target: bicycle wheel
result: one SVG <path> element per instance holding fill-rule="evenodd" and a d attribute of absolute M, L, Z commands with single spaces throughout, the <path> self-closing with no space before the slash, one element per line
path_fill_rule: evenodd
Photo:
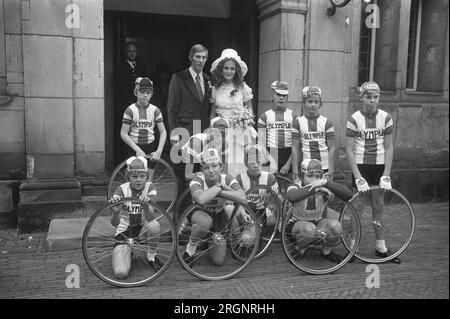
<path fill-rule="evenodd" d="M 120 287 L 134 287 L 144 285 L 160 276 L 169 266 L 174 256 L 176 248 L 176 239 L 175 229 L 168 214 L 161 207 L 154 203 L 146 204 L 135 199 L 127 198 L 129 199 L 123 199 L 116 203 L 110 204 L 103 208 L 96 211 L 93 216 L 89 219 L 84 231 L 82 241 L 82 249 L 85 260 L 90 270 L 100 279 L 112 285 Z M 112 220 L 113 212 L 118 212 L 122 210 L 125 204 L 146 205 L 152 209 L 155 217 L 150 223 L 154 226 L 158 227 L 157 233 L 151 233 L 156 230 L 141 228 L 138 234 L 131 234 L 124 231 L 121 238 L 116 237 L 116 228 L 112 224 Z M 131 250 L 131 261 L 128 275 L 124 278 L 117 278 L 113 270 L 112 261 L 114 249 L 119 245 L 125 245 L 121 247 Z M 147 259 L 147 253 L 151 250 L 156 253 L 158 263 L 157 267 Z"/>
<path fill-rule="evenodd" d="M 378 186 L 374 186 L 366 193 L 356 193 L 350 201 L 357 211 L 361 220 L 361 225 L 363 234 L 359 248 L 355 256 L 361 260 L 370 263 L 381 263 L 389 261 L 397 257 L 405 251 L 412 239 L 415 229 L 415 219 L 414 212 L 408 200 L 400 193 L 396 189 L 387 190 L 383 190 Z M 377 238 L 384 239 L 387 247 L 392 254 L 388 257 L 382 258 L 375 255 L 375 242 Z M 372 199 L 375 204 L 371 205 Z"/>
<path fill-rule="evenodd" d="M 286 199 L 286 195 L 288 187 L 293 184 L 293 181 L 289 178 L 285 176 L 280 175 L 276 174 L 278 175 L 275 175 L 279 189 L 282 201 L 280 201 L 281 207 L 282 205 L 280 220 L 278 225 L 278 229 L 274 239 L 273 242 L 277 243 L 281 242 L 281 232 L 282 224 L 284 217 L 291 206 L 291 203 Z"/>
<path fill-rule="evenodd" d="M 160 205 L 168 213 L 170 213 L 178 194 L 178 184 L 176 176 L 173 170 L 167 162 L 162 159 L 156 160 L 152 159 L 147 155 L 146 157 L 148 161 L 148 167 L 150 174 L 149 180 L 154 184 L 157 191 L 156 203 Z M 114 170 L 109 181 L 108 185 L 107 196 L 109 200 L 112 197 L 116 188 L 127 181 L 126 174 L 126 161 L 122 161 Z"/>
<path fill-rule="evenodd" d="M 198 278 L 205 280 L 222 280 L 230 278 L 241 272 L 248 266 L 255 256 L 258 250 L 260 231 L 256 217 L 250 208 L 246 205 L 234 203 L 225 208 L 222 212 L 212 217 L 213 222 L 211 228 L 204 230 L 193 224 L 192 217 L 196 212 L 203 211 L 202 206 L 194 203 L 187 208 L 183 213 L 177 226 L 177 256 L 181 264 L 189 273 Z M 189 242 L 195 235 L 191 236 L 195 228 L 196 235 L 200 228 L 202 231 L 202 236 L 196 240 L 198 244 L 195 252 L 191 257 L 187 254 L 186 249 Z M 236 216 L 241 208 L 249 215 L 250 219 L 247 223 L 239 220 Z M 220 244 L 222 261 L 219 263 L 213 260 L 213 254 Z M 252 239 L 248 240 L 249 231 L 252 235 Z M 224 213 L 227 209 L 229 213 Z"/>
<path fill-rule="evenodd" d="M 278 195 L 268 186 L 259 185 L 251 189 L 246 192 L 248 206 L 252 209 L 256 216 L 261 230 L 261 237 L 258 251 L 255 257 L 256 259 L 261 257 L 267 253 L 278 229 L 278 225 L 280 221 L 281 213 L 281 207 L 279 201 Z"/>
<path fill-rule="evenodd" d="M 193 203 L 191 193 L 189 188 L 186 188 L 177 199 L 174 206 L 173 215 L 173 219 L 174 225 L 177 225 L 182 213 Z"/>
<path fill-rule="evenodd" d="M 297 268 L 305 272 L 312 274 L 325 274 L 333 272 L 344 266 L 352 257 L 358 247 L 361 236 L 361 228 L 358 215 L 352 205 L 335 197 L 329 201 L 325 195 L 320 193 L 312 194 L 303 200 L 292 205 L 287 214 L 282 227 L 282 243 L 284 252 L 291 263 Z M 310 211 L 314 211 L 314 216 L 318 222 L 311 221 Z"/>

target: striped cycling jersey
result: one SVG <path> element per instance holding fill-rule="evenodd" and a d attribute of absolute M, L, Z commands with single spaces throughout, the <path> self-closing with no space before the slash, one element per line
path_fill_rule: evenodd
<path fill-rule="evenodd" d="M 154 133 L 155 124 L 163 122 L 163 118 L 159 108 L 154 105 L 150 104 L 146 107 L 138 107 L 135 102 L 126 109 L 124 113 L 122 122 L 125 124 L 130 125 L 129 135 L 133 141 L 137 144 L 150 144 L 155 140 Z"/>
<path fill-rule="evenodd" d="M 246 193 L 247 198 L 247 202 L 255 205 L 256 209 L 260 209 L 264 208 L 264 197 L 266 194 L 265 190 L 261 188 L 258 190 L 258 194 L 252 193 L 248 194 L 247 192 L 251 189 L 261 185 L 262 186 L 269 186 L 273 190 L 275 194 L 279 193 L 278 189 L 278 185 L 276 179 L 274 175 L 263 171 L 259 176 L 251 177 L 245 172 L 238 175 L 236 179 Z"/>
<path fill-rule="evenodd" d="M 300 220 L 307 221 L 317 221 L 321 219 L 323 215 L 324 209 L 326 209 L 324 197 L 322 194 L 319 193 L 314 196 L 310 196 L 305 199 L 295 203 L 293 203 L 292 210 L 292 221 L 296 221 Z M 288 187 L 287 192 L 297 189 L 302 188 L 302 183 L 295 183 Z M 303 187 L 311 187 L 307 185 Z"/>
<path fill-rule="evenodd" d="M 353 113 L 347 122 L 346 136 L 354 138 L 353 152 L 357 164 L 372 164 L 381 165 L 385 163 L 384 135 L 389 135 L 393 133 L 393 121 L 391 116 L 383 110 L 378 109 L 374 114 L 369 114 L 359 111 Z"/>
<path fill-rule="evenodd" d="M 127 202 L 123 204 L 123 209 L 120 216 L 120 222 L 116 230 L 116 235 L 126 231 L 129 226 L 137 226 L 142 224 L 142 214 L 145 207 L 135 202 Z M 137 192 L 131 189 L 129 181 L 121 185 L 115 190 L 114 197 L 118 196 L 119 198 L 128 197 L 133 197 L 138 196 L 140 192 Z M 142 193 L 147 194 L 151 199 L 155 201 L 156 199 L 157 192 L 154 186 L 151 182 L 146 182 L 145 186 Z"/>
<path fill-rule="evenodd" d="M 324 170 L 329 168 L 329 155 L 327 141 L 333 139 L 334 139 L 334 128 L 331 121 L 322 115 L 314 118 L 309 118 L 303 115 L 303 116 L 296 118 L 293 125 L 292 132 L 293 139 L 299 139 L 301 142 L 303 159 L 316 159 L 320 161 Z"/>
<path fill-rule="evenodd" d="M 222 211 L 225 205 L 229 201 L 223 198 L 215 198 L 207 203 L 201 206 L 205 211 L 211 213 L 218 213 Z M 191 194 L 198 190 L 204 191 L 210 188 L 207 184 L 204 176 L 202 172 L 198 172 L 191 181 L 189 185 Z M 230 187 L 234 190 L 239 190 L 241 188 L 235 178 L 230 175 L 220 174 L 221 178 L 221 183 L 226 185 Z"/>
<path fill-rule="evenodd" d="M 260 117 L 258 121 L 258 128 L 262 128 L 266 129 L 266 146 L 269 148 L 290 148 L 292 145 L 292 135 L 293 113 L 291 109 L 287 108 L 283 111 L 275 110 L 274 109 L 266 111 Z"/>

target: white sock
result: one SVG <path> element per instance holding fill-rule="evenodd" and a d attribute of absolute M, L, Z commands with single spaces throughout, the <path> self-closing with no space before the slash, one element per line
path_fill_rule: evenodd
<path fill-rule="evenodd" d="M 350 246 L 351 249 L 353 249 L 356 243 L 356 240 L 355 239 L 351 239 Z"/>
<path fill-rule="evenodd" d="M 387 248 L 385 244 L 385 240 L 376 240 L 376 248 L 379 252 L 383 253 L 387 251 Z"/>
<path fill-rule="evenodd" d="M 198 243 L 198 242 L 194 244 L 191 240 L 192 239 L 190 239 L 188 244 L 186 248 L 186 252 L 190 255 L 188 256 L 193 256 L 195 254 Z"/>
<path fill-rule="evenodd" d="M 149 261 L 153 261 L 155 260 L 156 252 L 157 251 L 153 251 L 149 250 L 147 253 L 147 257 Z"/>

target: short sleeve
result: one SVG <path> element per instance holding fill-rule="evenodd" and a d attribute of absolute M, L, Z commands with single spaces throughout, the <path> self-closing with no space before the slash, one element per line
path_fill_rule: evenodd
<path fill-rule="evenodd" d="M 349 137 L 356 137 L 357 135 L 357 124 L 355 119 L 352 115 L 348 120 L 347 122 L 346 129 L 346 136 Z"/>
<path fill-rule="evenodd" d="M 267 116 L 266 112 L 265 112 L 261 114 L 258 120 L 258 128 L 266 128 Z"/>
<path fill-rule="evenodd" d="M 325 128 L 326 138 L 329 139 L 333 139 L 335 135 L 335 131 L 332 122 L 328 119 L 327 119 L 325 124 Z"/>
<path fill-rule="evenodd" d="M 297 140 L 300 139 L 300 117 L 296 117 L 293 122 L 292 129 L 292 138 Z"/>
<path fill-rule="evenodd" d="M 393 133 L 393 121 L 392 117 L 388 114 L 387 113 L 385 120 L 385 135 L 389 135 Z"/>
<path fill-rule="evenodd" d="M 130 107 L 127 107 L 127 108 L 124 113 L 122 121 L 123 123 L 131 125 L 133 118 L 133 113 Z"/>
<path fill-rule="evenodd" d="M 154 116 L 155 122 L 155 123 L 159 123 L 163 122 L 163 117 L 161 112 L 159 108 L 155 106 Z"/>
<path fill-rule="evenodd" d="M 244 82 L 243 85 L 243 102 L 246 102 L 252 99 L 253 99 L 252 89 Z"/>

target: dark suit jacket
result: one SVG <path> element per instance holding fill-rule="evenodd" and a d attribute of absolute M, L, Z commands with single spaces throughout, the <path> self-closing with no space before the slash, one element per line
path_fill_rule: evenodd
<path fill-rule="evenodd" d="M 139 59 L 136 59 L 136 66 L 134 70 L 132 68 L 126 60 L 122 60 L 119 65 L 117 73 L 116 90 L 118 96 L 119 106 L 122 112 L 132 103 L 136 102 L 136 96 L 134 95 L 134 91 L 135 81 L 137 77 L 148 77 L 147 67 L 143 61 Z"/>
<path fill-rule="evenodd" d="M 177 127 L 183 127 L 189 130 L 190 134 L 193 135 L 193 120 L 197 119 L 201 120 L 202 133 L 209 125 L 209 110 L 210 112 L 209 102 L 210 92 L 208 84 L 209 78 L 204 72 L 203 75 L 205 91 L 204 98 L 200 99 L 193 79 L 188 68 L 186 70 L 173 74 L 169 86 L 167 106 L 169 128 L 170 132 Z"/>

